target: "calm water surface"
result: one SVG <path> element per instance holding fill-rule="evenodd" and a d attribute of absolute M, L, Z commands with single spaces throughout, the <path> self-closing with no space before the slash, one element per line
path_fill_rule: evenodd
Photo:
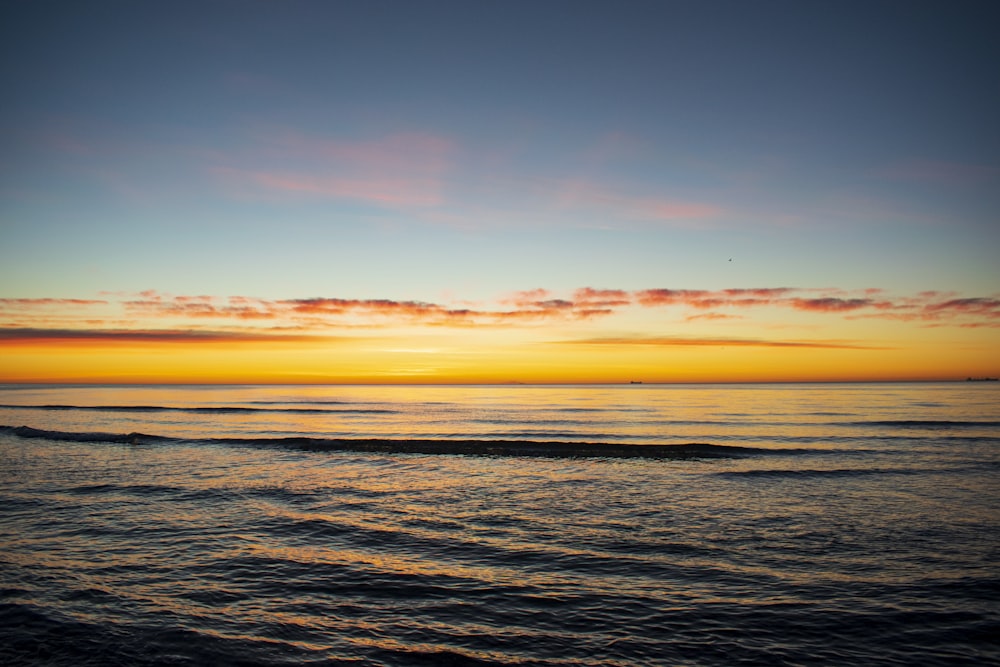
<path fill-rule="evenodd" d="M 0 387 L 0 495 L 0 664 L 468 665 L 805 665 L 809 664 L 976 665 L 1000 663 L 1000 537 L 1000 388 L 992 383 L 926 384 L 553 387 Z M 344 441 L 374 439 L 403 443 L 422 439 L 487 447 L 494 441 L 655 445 L 709 444 L 711 457 L 657 458 L 577 457 L 569 444 L 549 456 L 489 456 L 343 451 Z"/>

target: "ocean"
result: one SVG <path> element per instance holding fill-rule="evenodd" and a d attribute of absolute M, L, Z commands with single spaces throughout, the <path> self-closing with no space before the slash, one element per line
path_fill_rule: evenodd
<path fill-rule="evenodd" d="M 0 386 L 0 511 L 0 664 L 11 665 L 807 665 L 1000 665 L 1000 382 L 894 384 L 511 386 Z"/>

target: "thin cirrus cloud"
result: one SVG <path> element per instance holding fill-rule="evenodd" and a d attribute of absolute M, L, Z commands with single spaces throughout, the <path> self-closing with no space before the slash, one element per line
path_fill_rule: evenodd
<path fill-rule="evenodd" d="M 117 343 L 147 344 L 170 343 L 206 343 L 229 344 L 239 343 L 328 341 L 331 337 L 310 335 L 280 333 L 241 331 L 220 331 L 177 329 L 150 330 L 110 329 L 66 329 L 15 327 L 0 327 L 0 342 L 9 343 L 34 343 L 52 342 L 59 343 Z"/>
<path fill-rule="evenodd" d="M 692 315 L 685 317 L 685 321 L 696 321 L 701 320 L 705 321 L 720 320 L 734 320 L 743 319 L 743 316 L 712 312 L 706 312 L 708 313 L 703 313 Z"/>
<path fill-rule="evenodd" d="M 572 214 L 630 223 L 702 227 L 724 214 L 726 210 L 714 204 L 646 193 L 630 193 L 608 184 L 561 178 L 560 174 L 531 177 L 523 175 L 531 171 L 510 166 L 510 174 L 497 173 L 493 167 L 482 170 L 484 157 L 463 152 L 453 139 L 429 133 L 399 133 L 368 141 L 340 141 L 279 128 L 256 133 L 249 150 L 216 160 L 207 169 L 232 192 L 240 196 L 312 198 L 359 202 L 379 207 L 406 210 L 432 222 L 468 227 L 471 220 L 493 219 L 497 211 L 454 193 L 474 191 L 492 192 L 499 182 L 505 184 L 504 203 L 515 202 L 522 215 L 531 210 L 541 214 L 554 208 Z"/>
<path fill-rule="evenodd" d="M 643 346 L 666 347 L 760 347 L 783 348 L 884 350 L 892 348 L 866 345 L 844 341 L 827 341 L 775 340 L 744 338 L 659 337 L 637 337 L 606 337 L 561 341 L 561 344 L 607 346 Z"/>
<path fill-rule="evenodd" d="M 265 133 L 251 155 L 233 156 L 232 161 L 241 166 L 214 164 L 209 171 L 237 192 L 261 195 L 306 196 L 359 201 L 381 206 L 415 208 L 438 206 L 444 202 L 445 175 L 452 167 L 454 147 L 450 140 L 435 135 L 415 133 L 397 134 L 366 142 L 346 142 L 307 136 L 286 130 Z M 291 165 L 278 168 L 272 164 Z"/>
<path fill-rule="evenodd" d="M 428 132 L 400 132 L 361 141 L 305 134 L 282 126 L 250 129 L 240 150 L 193 147 L 131 146 L 127 152 L 169 150 L 196 160 L 198 167 L 231 197 L 254 200 L 320 200 L 359 204 L 409 213 L 419 220 L 462 228 L 513 224 L 511 218 L 530 218 L 536 224 L 554 210 L 566 213 L 574 225 L 613 224 L 664 225 L 674 227 L 701 227 L 714 225 L 727 211 L 716 204 L 644 191 L 631 191 L 612 184 L 568 178 L 563 174 L 531 174 L 531 165 L 509 164 L 498 172 L 487 157 L 464 149 L 452 138 Z M 94 176 L 107 188 L 130 200 L 147 200 L 151 191 L 113 162 L 94 170 Z M 124 150 L 119 142 L 108 140 L 92 151 L 108 160 Z M 495 193 L 500 183 L 503 197 L 487 205 L 468 193 Z"/>
<path fill-rule="evenodd" d="M 953 186 L 973 186 L 1000 183 L 1000 168 L 986 165 L 926 160 L 909 160 L 890 165 L 875 172 L 876 177 L 892 181 Z"/>
<path fill-rule="evenodd" d="M 325 174 L 321 175 L 299 172 L 276 172 L 250 171 L 224 167 L 216 167 L 211 171 L 226 181 L 243 189 L 251 189 L 257 192 L 278 193 L 289 195 L 309 195 L 327 198 L 353 200 L 384 206 L 403 207 L 424 207 L 440 205 L 443 201 L 441 182 L 437 179 L 426 177 L 403 177 L 389 178 L 378 175 L 351 177 Z"/>
<path fill-rule="evenodd" d="M 559 206 L 571 210 L 581 210 L 641 222 L 665 224 L 671 226 L 704 226 L 725 213 L 723 208 L 714 204 L 655 196 L 633 195 L 601 184 L 588 181 L 565 181 L 557 190 L 556 200 Z"/>
<path fill-rule="evenodd" d="M 107 305 L 107 300 L 91 299 L 61 298 L 0 298 L 0 311 L 11 309 L 24 309 L 29 310 L 44 307 L 58 307 L 62 308 L 76 306 Z"/>
<path fill-rule="evenodd" d="M 57 327 L 84 322 L 102 321 L 102 318 L 94 319 L 95 308 L 99 311 L 101 306 L 107 306 L 109 301 L 102 299 L 54 298 L 0 298 L 0 326 L 15 327 L 27 326 L 32 327 Z"/>

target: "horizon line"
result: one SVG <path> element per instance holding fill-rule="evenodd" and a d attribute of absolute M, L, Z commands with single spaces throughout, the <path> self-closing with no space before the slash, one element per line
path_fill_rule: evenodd
<path fill-rule="evenodd" d="M 464 386 L 504 387 L 525 386 L 630 386 L 699 385 L 801 384 L 891 384 L 988 382 L 998 380 L 994 375 L 943 378 L 893 379 L 827 379 L 805 380 L 694 380 L 648 381 L 637 380 L 580 382 L 564 381 L 538 382 L 515 381 L 497 382 L 460 382 L 456 381 L 424 382 L 377 382 L 355 381 L 302 382 L 286 381 L 234 382 L 216 381 L 110 381 L 88 380 L 0 380 L 0 386 L 21 385 L 35 386 L 52 385 L 75 386 L 288 386 Z"/>

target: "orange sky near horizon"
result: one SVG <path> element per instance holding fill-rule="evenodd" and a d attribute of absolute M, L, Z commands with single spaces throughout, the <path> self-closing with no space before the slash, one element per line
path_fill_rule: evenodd
<path fill-rule="evenodd" d="M 785 349 L 719 345 L 666 347 L 602 346 L 599 355 L 587 346 L 572 344 L 541 344 L 532 349 L 498 350 L 493 355 L 470 355 L 459 352 L 406 352 L 384 353 L 325 349 L 319 346 L 295 350 L 250 344 L 219 349 L 216 345 L 195 344 L 180 346 L 150 345 L 119 347 L 54 344 L 4 347 L 3 383 L 113 383 L 134 384 L 168 383 L 273 384 L 389 384 L 620 383 L 634 380 L 649 383 L 690 382 L 804 382 L 957 380 L 968 376 L 997 375 L 997 367 L 981 364 L 982 354 L 958 351 L 944 356 L 925 348 L 891 350 Z"/>
<path fill-rule="evenodd" d="M 1000 374 L 1000 356 L 996 344 L 1000 300 L 932 294 L 896 297 L 869 290 L 867 295 L 810 294 L 791 289 L 726 290 L 593 290 L 584 288 L 562 296 L 539 290 L 509 294 L 492 304 L 463 305 L 367 300 L 325 299 L 253 300 L 245 298 L 182 297 L 150 293 L 118 298 L 55 300 L 0 299 L 0 382 L 187 383 L 537 383 L 875 381 L 948 380 Z"/>

